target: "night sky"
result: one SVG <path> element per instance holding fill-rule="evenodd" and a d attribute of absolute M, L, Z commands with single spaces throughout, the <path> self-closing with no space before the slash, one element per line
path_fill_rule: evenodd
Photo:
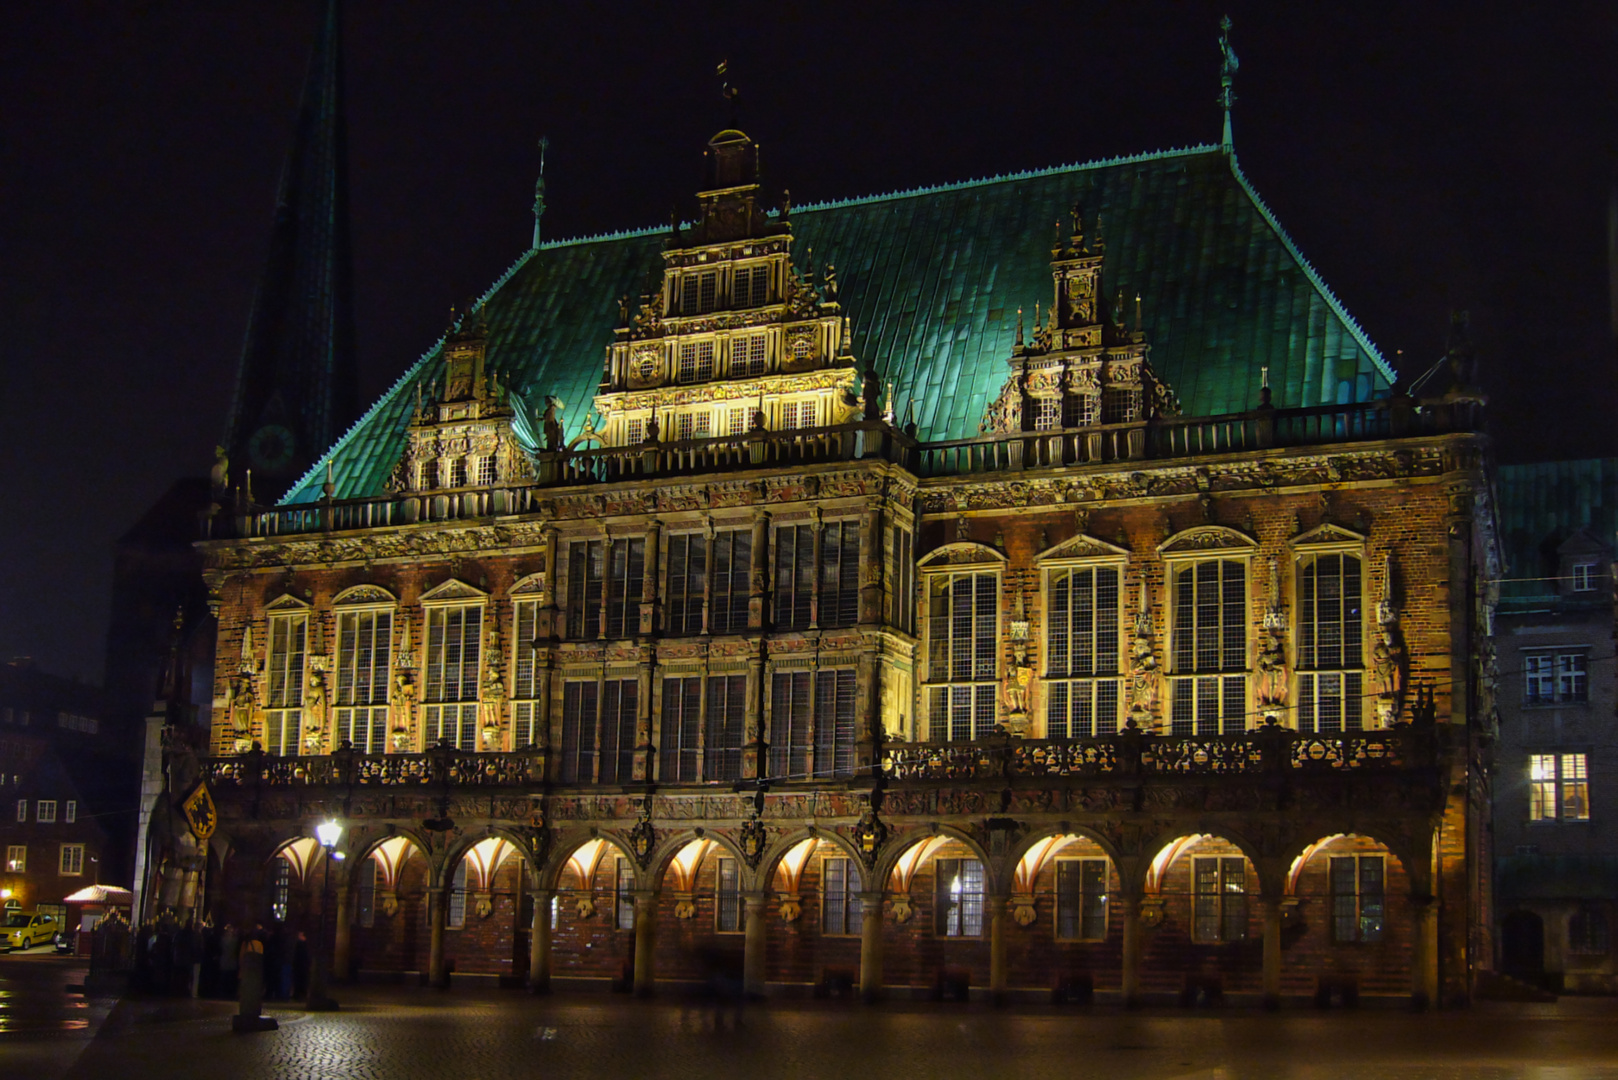
<path fill-rule="evenodd" d="M 1618 453 L 1607 250 L 1618 119 L 1618 5 L 1133 3 L 842 5 L 825 3 L 605 5 L 441 3 L 353 0 L 344 19 L 361 390 L 368 403 L 439 336 L 451 305 L 482 291 L 528 247 L 538 136 L 549 135 L 547 238 L 655 225 L 691 208 L 704 140 L 729 120 L 713 70 L 723 58 L 742 93 L 741 123 L 762 145 L 769 186 L 788 186 L 798 204 L 1219 140 L 1217 20 L 1228 9 L 1240 60 L 1235 142 L 1243 168 L 1305 254 L 1393 363 L 1416 372 L 1440 357 L 1451 308 L 1470 308 L 1500 458 L 1511 461 Z M 255 3 L 53 1 L 10 6 L 0 53 L 0 374 L 0 656 L 31 655 L 50 671 L 100 679 L 113 543 L 178 476 L 205 473 L 222 430 L 253 288 L 265 254 L 276 186 L 321 6 L 316 0 Z"/>

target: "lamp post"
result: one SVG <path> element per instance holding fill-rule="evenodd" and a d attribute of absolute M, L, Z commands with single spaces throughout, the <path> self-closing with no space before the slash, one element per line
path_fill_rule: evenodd
<path fill-rule="evenodd" d="M 325 926 L 328 903 L 330 866 L 332 861 L 342 855 L 335 850 L 342 833 L 342 826 L 335 820 L 329 819 L 316 826 L 316 836 L 326 855 L 323 873 L 321 896 L 321 914 L 313 947 L 313 963 L 305 1007 L 312 1011 L 336 1011 L 340 1005 L 326 993 Z"/>

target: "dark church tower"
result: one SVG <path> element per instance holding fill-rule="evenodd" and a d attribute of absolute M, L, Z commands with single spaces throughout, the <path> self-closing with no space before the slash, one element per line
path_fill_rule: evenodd
<path fill-rule="evenodd" d="M 329 0 L 311 59 L 292 144 L 281 175 L 270 248 L 249 319 L 225 441 L 233 484 L 240 484 L 250 469 L 255 500 L 276 501 L 346 429 L 357 413 L 357 381 L 354 343 L 345 125 L 340 42 L 340 3 Z"/>

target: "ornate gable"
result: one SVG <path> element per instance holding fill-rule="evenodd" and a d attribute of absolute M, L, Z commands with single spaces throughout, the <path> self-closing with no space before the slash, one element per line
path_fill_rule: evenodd
<path fill-rule="evenodd" d="M 421 603 L 433 603 L 480 600 L 488 599 L 488 593 L 462 581 L 452 578 L 423 594 L 421 598 Z"/>
<path fill-rule="evenodd" d="M 1326 522 L 1315 528 L 1308 530 L 1289 541 L 1289 545 L 1294 548 L 1340 548 L 1344 547 L 1361 548 L 1366 544 L 1367 538 L 1360 533 Z"/>
<path fill-rule="evenodd" d="M 981 566 L 998 569 L 1007 563 L 1007 558 L 1001 551 L 988 545 L 969 541 L 961 541 L 940 546 L 921 558 L 916 565 L 923 569 L 938 569 L 948 566 Z"/>
<path fill-rule="evenodd" d="M 1157 548 L 1159 554 L 1165 557 L 1209 553 L 1254 554 L 1258 548 L 1256 540 L 1233 528 L 1215 525 L 1204 525 L 1191 528 L 1174 535 Z"/>
<path fill-rule="evenodd" d="M 533 573 L 523 577 L 513 584 L 507 593 L 512 596 L 519 596 L 540 595 L 544 593 L 544 573 Z"/>
<path fill-rule="evenodd" d="M 283 614 L 297 612 L 306 612 L 311 610 L 311 605 L 290 594 L 284 594 L 264 606 L 264 612 L 274 614 Z"/>
<path fill-rule="evenodd" d="M 398 599 L 389 591 L 379 586 L 370 584 L 362 584 L 347 589 L 338 594 L 333 601 L 334 606 L 394 604 Z"/>
<path fill-rule="evenodd" d="M 1129 550 L 1086 534 L 1079 534 L 1049 548 L 1035 556 L 1035 563 L 1083 559 L 1129 559 Z"/>

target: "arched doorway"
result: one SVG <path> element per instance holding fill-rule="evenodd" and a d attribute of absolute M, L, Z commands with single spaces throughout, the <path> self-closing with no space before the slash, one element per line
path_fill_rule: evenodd
<path fill-rule="evenodd" d="M 1508 914 L 1502 922 L 1501 930 L 1502 952 L 1501 961 L 1503 973 L 1539 986 L 1544 980 L 1544 925 L 1541 916 L 1531 911 L 1517 910 Z"/>

